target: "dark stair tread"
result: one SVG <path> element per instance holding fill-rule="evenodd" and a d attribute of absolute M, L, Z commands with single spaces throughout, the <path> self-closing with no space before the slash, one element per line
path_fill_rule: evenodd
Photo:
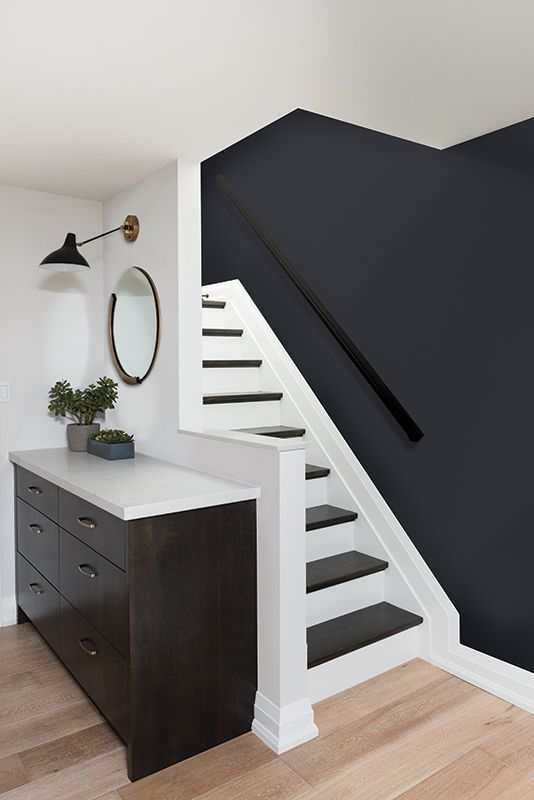
<path fill-rule="evenodd" d="M 243 335 L 243 329 L 221 328 L 202 328 L 202 336 L 220 336 L 235 337 L 239 337 Z"/>
<path fill-rule="evenodd" d="M 298 438 L 304 436 L 305 432 L 305 428 L 298 428 L 287 426 L 267 426 L 263 427 L 257 427 L 236 429 L 236 432 L 240 432 L 263 436 L 268 436 L 276 438 Z"/>
<path fill-rule="evenodd" d="M 308 668 L 316 666 L 421 624 L 424 620 L 419 616 L 386 602 L 382 602 L 307 628 L 308 658 Z"/>
<path fill-rule="evenodd" d="M 354 550 L 310 562 L 306 565 L 306 584 L 308 593 L 313 592 L 385 570 L 388 566 L 388 562 Z"/>
<path fill-rule="evenodd" d="M 325 504 L 308 508 L 306 510 L 306 531 L 310 531 L 331 526 L 342 524 L 353 521 L 358 517 L 357 512 Z"/>
<path fill-rule="evenodd" d="M 259 392 L 225 393 L 211 393 L 203 396 L 203 402 L 205 405 L 250 402 L 279 401 L 282 397 L 284 393 L 278 392 L 257 391 Z"/>
<path fill-rule="evenodd" d="M 310 464 L 306 464 L 305 476 L 306 480 L 309 480 L 318 478 L 327 477 L 330 473 L 330 469 L 326 467 L 323 467 Z"/>
<path fill-rule="evenodd" d="M 210 300 L 202 299 L 202 308 L 209 308 L 224 309 L 226 305 L 226 301 L 214 300 Z"/>
<path fill-rule="evenodd" d="M 220 359 L 218 360 L 203 360 L 202 364 L 203 368 L 233 368 L 256 367 L 260 367 L 262 363 L 262 359 L 240 359 L 226 360 Z"/>

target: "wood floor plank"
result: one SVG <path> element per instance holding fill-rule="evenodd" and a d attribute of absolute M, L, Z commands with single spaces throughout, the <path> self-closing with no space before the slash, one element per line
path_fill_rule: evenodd
<path fill-rule="evenodd" d="M 0 757 L 10 755 L 54 740 L 96 724 L 102 721 L 101 717 L 87 699 L 58 710 L 51 709 L 27 719 L 0 726 Z"/>
<path fill-rule="evenodd" d="M 432 685 L 412 695 L 407 700 L 332 733 L 323 739 L 319 738 L 283 755 L 282 759 L 315 788 L 306 796 L 306 800 L 330 800 L 363 796 L 368 800 L 383 800 L 394 797 L 460 757 L 496 732 L 510 726 L 525 713 L 495 697 L 451 677 L 450 682 L 440 682 L 437 690 Z"/>
<path fill-rule="evenodd" d="M 483 750 L 524 774 L 534 773 L 534 715 L 527 714 L 513 726 L 489 739 L 481 746 Z"/>
<path fill-rule="evenodd" d="M 38 679 L 32 671 L 28 671 L 24 672 L 20 672 L 4 677 L 0 684 L 0 706 L 5 698 L 10 698 L 14 692 L 33 687 L 36 688 L 40 686 L 40 683 Z"/>
<path fill-rule="evenodd" d="M 20 760 L 17 755 L 13 755 L 0 759 L 0 796 L 12 789 L 27 784 L 29 779 L 25 770 Z"/>
<path fill-rule="evenodd" d="M 10 650 L 5 650 L 0 643 L 0 651 L 2 655 L 0 662 L 0 682 L 17 674 L 27 672 L 30 666 L 39 663 L 43 666 L 51 664 L 55 662 L 56 658 L 52 651 L 45 650 L 44 644 L 33 644 L 29 643 L 22 653 L 17 648 Z"/>
<path fill-rule="evenodd" d="M 96 800 L 121 800 L 120 796 L 117 791 L 113 791 L 109 793 L 107 793 L 97 798 L 94 799 Z"/>
<path fill-rule="evenodd" d="M 397 800 L 450 800 L 498 800 L 508 796 L 508 792 L 522 781 L 521 775 L 499 760 L 479 749 L 474 749 L 451 764 L 397 797 Z"/>
<path fill-rule="evenodd" d="M 238 778 L 266 764 L 277 760 L 277 756 L 252 733 L 248 733 L 139 781 L 119 789 L 122 800 L 184 800 L 190 800 L 219 787 L 233 779 Z"/>
<path fill-rule="evenodd" d="M 19 789 L 15 789 L 2 796 L 1 800 L 94 800 L 124 784 L 127 779 L 125 750 L 121 749 L 87 761 L 56 773 L 50 774 Z"/>
<path fill-rule="evenodd" d="M 67 679 L 52 685 L 45 686 L 35 685 L 12 691 L 9 696 L 4 696 L 0 705 L 0 725 L 8 724 L 25 720 L 49 710 L 64 708 L 84 700 L 86 696 L 80 687 L 74 681 Z"/>
<path fill-rule="evenodd" d="M 268 763 L 204 794 L 198 796 L 195 800 L 257 800 L 266 800 L 272 798 L 279 800 L 292 800 L 292 798 L 301 797 L 309 787 L 298 775 L 280 760 L 276 760 Z"/>
<path fill-rule="evenodd" d="M 23 751 L 19 753 L 19 758 L 29 777 L 32 781 L 84 762 L 84 761 L 124 747 L 120 739 L 105 722 L 100 723 L 68 735 Z"/>
<path fill-rule="evenodd" d="M 281 757 L 312 786 L 333 776 L 358 759 L 402 737 L 406 737 L 413 730 L 468 701 L 476 695 L 477 689 L 448 676 L 412 693 L 401 701 L 373 712 L 362 718 L 285 754 Z"/>
<path fill-rule="evenodd" d="M 322 736 L 359 719 L 376 710 L 400 701 L 413 692 L 440 679 L 445 680 L 449 678 L 448 674 L 421 659 L 415 659 L 350 689 L 330 697 L 314 706 L 315 721 Z"/>

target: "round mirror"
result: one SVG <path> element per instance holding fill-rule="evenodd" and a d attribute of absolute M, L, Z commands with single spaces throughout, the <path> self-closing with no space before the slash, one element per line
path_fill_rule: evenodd
<path fill-rule="evenodd" d="M 155 286 L 147 272 L 138 267 L 132 267 L 124 272 L 119 281 L 115 293 L 111 294 L 109 328 L 111 349 L 116 368 L 124 381 L 131 384 L 138 384 L 145 380 L 154 365 L 159 344 L 160 332 L 160 313 L 159 300 Z"/>

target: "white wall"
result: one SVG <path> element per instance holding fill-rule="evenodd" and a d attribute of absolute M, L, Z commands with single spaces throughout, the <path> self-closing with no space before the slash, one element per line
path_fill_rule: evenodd
<path fill-rule="evenodd" d="M 177 162 L 173 162 L 162 169 L 104 202 L 104 229 L 110 229 L 120 224 L 128 214 L 138 215 L 140 222 L 140 233 L 136 243 L 129 243 L 121 236 L 117 235 L 104 239 L 104 302 L 107 308 L 109 297 L 123 272 L 132 266 L 141 267 L 149 273 L 157 288 L 161 306 L 161 341 L 157 360 L 146 382 L 140 385 L 129 385 L 119 381 L 119 402 L 117 410 L 109 413 L 106 418 L 108 426 L 122 428 L 134 434 L 138 449 L 147 454 L 176 461 L 176 438 L 178 426 L 178 311 Z M 106 343 L 106 369 L 108 374 L 116 376 L 108 345 Z"/>
<path fill-rule="evenodd" d="M 86 384 L 104 373 L 102 299 L 103 281 L 102 248 L 100 243 L 88 244 L 83 251 L 92 268 L 88 273 L 50 273 L 37 268 L 43 257 L 61 245 L 67 232 L 72 231 L 82 240 L 102 231 L 102 203 L 0 186 L 0 381 L 11 381 L 11 403 L 0 403 L 0 624 L 14 622 L 15 606 L 13 494 L 13 469 L 6 456 L 9 450 L 65 445 L 65 431 L 62 423 L 50 417 L 47 411 L 48 389 L 57 379 L 67 378 L 75 385 Z"/>

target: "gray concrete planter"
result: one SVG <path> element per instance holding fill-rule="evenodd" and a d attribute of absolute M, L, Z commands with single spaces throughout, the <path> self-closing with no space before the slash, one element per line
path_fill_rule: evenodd
<path fill-rule="evenodd" d="M 75 452 L 82 452 L 87 451 L 88 437 L 96 433 L 100 430 L 100 424 L 96 423 L 90 425 L 70 424 L 67 425 L 67 438 L 69 449 Z"/>
<path fill-rule="evenodd" d="M 90 454 L 109 460 L 118 460 L 134 458 L 135 454 L 135 442 L 117 443 L 108 443 L 92 439 L 88 439 L 87 449 Z"/>

